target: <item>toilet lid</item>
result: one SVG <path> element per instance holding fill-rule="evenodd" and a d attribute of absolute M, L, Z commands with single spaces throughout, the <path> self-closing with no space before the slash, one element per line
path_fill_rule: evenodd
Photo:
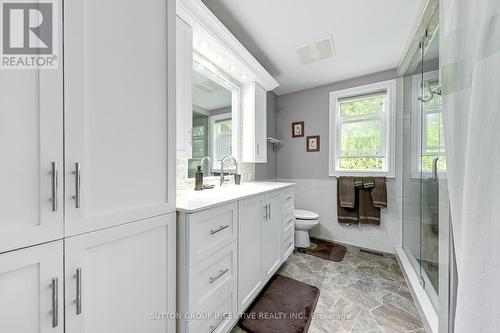
<path fill-rule="evenodd" d="M 319 215 L 316 213 L 311 211 L 298 209 L 295 209 L 294 211 L 294 215 L 296 219 L 305 220 L 313 220 L 318 219 Z"/>

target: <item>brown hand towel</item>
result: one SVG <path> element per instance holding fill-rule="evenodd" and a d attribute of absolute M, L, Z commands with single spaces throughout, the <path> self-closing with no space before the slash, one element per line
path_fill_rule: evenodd
<path fill-rule="evenodd" d="M 369 189 L 362 188 L 358 190 L 359 194 L 359 223 L 378 225 L 380 225 L 380 208 L 375 207 L 373 204 L 372 197 Z"/>
<path fill-rule="evenodd" d="M 354 177 L 339 177 L 337 184 L 338 189 L 339 187 L 338 195 L 340 202 L 340 206 L 344 208 L 355 208 L 355 196 Z"/>
<path fill-rule="evenodd" d="M 375 185 L 374 178 L 372 177 L 364 177 L 362 178 L 363 184 L 363 188 L 368 189 L 372 189 Z"/>
<path fill-rule="evenodd" d="M 338 221 L 339 223 L 348 224 L 358 224 L 359 219 L 358 216 L 358 203 L 359 201 L 357 197 L 357 192 L 359 191 L 355 191 L 355 196 L 354 200 L 355 206 L 354 208 L 345 208 L 341 206 L 340 199 L 340 182 L 337 182 L 337 209 Z"/>
<path fill-rule="evenodd" d="M 355 188 L 359 188 L 363 187 L 363 178 L 361 177 L 355 177 L 354 180 L 354 186 Z"/>
<path fill-rule="evenodd" d="M 374 187 L 371 191 L 371 195 L 373 203 L 374 206 L 380 208 L 387 208 L 387 197 L 386 178 L 384 177 L 374 177 L 374 182 L 375 186 Z"/>

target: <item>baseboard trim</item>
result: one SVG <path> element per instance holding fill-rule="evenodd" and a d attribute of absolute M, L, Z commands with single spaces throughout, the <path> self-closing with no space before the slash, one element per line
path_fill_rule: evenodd
<path fill-rule="evenodd" d="M 438 333 L 438 329 L 439 323 L 438 314 L 426 292 L 422 287 L 418 276 L 405 252 L 402 248 L 396 248 L 396 257 L 406 280 L 418 311 L 423 321 L 426 331 L 430 333 Z"/>

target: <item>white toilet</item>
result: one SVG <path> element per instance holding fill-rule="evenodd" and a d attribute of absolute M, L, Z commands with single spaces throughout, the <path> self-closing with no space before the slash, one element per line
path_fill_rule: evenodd
<path fill-rule="evenodd" d="M 310 230 L 315 226 L 319 224 L 319 216 L 317 213 L 310 211 L 298 209 L 294 209 L 295 223 L 295 247 L 306 248 L 310 246 L 309 230 Z"/>

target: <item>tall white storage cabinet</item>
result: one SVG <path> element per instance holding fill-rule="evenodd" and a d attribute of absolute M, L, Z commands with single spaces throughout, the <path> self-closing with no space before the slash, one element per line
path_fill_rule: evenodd
<path fill-rule="evenodd" d="M 62 238 L 63 234 L 63 200 L 62 196 L 63 156 L 63 104 L 62 63 L 58 69 L 46 70 L 0 70 L 0 152 L 1 156 L 0 175 L 0 253 L 18 248 Z M 61 46 L 58 53 L 62 54 Z M 63 8 L 59 2 L 58 8 Z M 61 39 L 57 45 L 62 45 Z"/>
<path fill-rule="evenodd" d="M 169 160 L 175 158 L 175 150 L 170 154 L 170 140 L 174 141 L 175 127 L 167 128 L 174 118 L 169 119 L 167 90 L 168 86 L 167 39 L 167 0 L 124 1 L 120 0 L 94 0 L 76 1 L 65 2 L 65 51 L 66 211 L 67 217 L 66 234 L 73 235 L 141 219 L 174 211 L 175 186 L 169 186 Z M 109 18 L 119 18 L 119 22 L 114 22 Z"/>
<path fill-rule="evenodd" d="M 192 158 L 192 101 L 193 95 L 192 90 L 193 78 L 193 29 L 184 21 L 178 17 L 176 17 L 176 108 L 177 136 L 177 158 L 184 158 L 188 159 Z"/>
<path fill-rule="evenodd" d="M 65 0 L 64 12 L 54 13 L 60 28 L 59 36 L 64 36 L 64 50 L 59 50 L 59 70 L 11 70 L 0 73 L 0 184 L 0 332 L 19 333 L 110 333 L 175 333 L 175 320 L 160 318 L 154 314 L 175 312 L 176 229 L 175 220 L 175 0 Z"/>
<path fill-rule="evenodd" d="M 244 126 L 243 127 L 243 161 L 251 163 L 267 163 L 267 91 L 254 81 L 243 86 L 243 110 L 242 114 Z"/>

